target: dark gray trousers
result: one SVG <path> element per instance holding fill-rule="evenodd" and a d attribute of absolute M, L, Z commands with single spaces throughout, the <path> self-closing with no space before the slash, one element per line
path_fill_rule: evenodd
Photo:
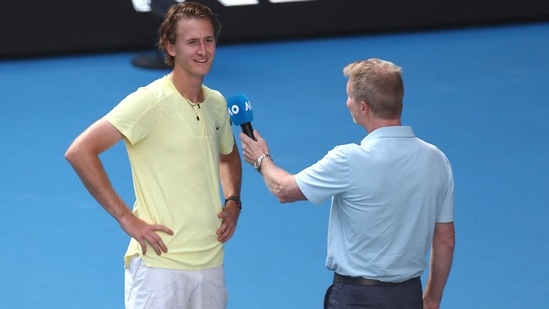
<path fill-rule="evenodd" d="M 364 308 L 406 309 L 423 309 L 422 290 L 422 285 L 420 279 L 407 284 L 396 286 L 368 286 L 339 283 L 333 283 L 327 290 L 324 302 L 324 309 L 341 309 Z"/>

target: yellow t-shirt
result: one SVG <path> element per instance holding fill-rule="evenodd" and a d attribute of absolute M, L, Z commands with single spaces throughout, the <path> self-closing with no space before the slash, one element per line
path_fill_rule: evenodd
<path fill-rule="evenodd" d="M 206 100 L 199 106 L 193 107 L 178 93 L 169 77 L 165 76 L 138 90 L 125 98 L 111 111 L 104 117 L 123 134 L 130 162 L 136 199 L 133 210 L 138 217 L 149 223 L 162 224 L 173 230 L 175 234 L 171 236 L 162 232 L 158 233 L 170 251 L 158 257 L 150 245 L 147 249 L 147 254 L 142 257 L 146 265 L 150 267 L 190 270 L 214 268 L 223 263 L 223 244 L 218 241 L 215 232 L 221 223 L 217 216 L 222 208 L 220 193 L 219 170 L 219 153 L 227 154 L 233 149 L 234 141 L 225 99 L 220 93 L 204 86 Z M 140 244 L 132 238 L 125 256 L 126 264 L 130 256 L 142 253 Z"/>

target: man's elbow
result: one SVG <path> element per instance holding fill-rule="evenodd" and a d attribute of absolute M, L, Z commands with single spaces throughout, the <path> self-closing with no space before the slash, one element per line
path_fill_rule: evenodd
<path fill-rule="evenodd" d="M 64 155 L 65 158 L 73 167 L 78 164 L 79 161 L 83 159 L 86 153 L 85 154 L 85 149 L 77 142 L 73 142 L 66 151 Z"/>
<path fill-rule="evenodd" d="M 447 239 L 445 242 L 446 247 L 453 252 L 455 248 L 456 244 L 456 242 L 455 237 L 450 237 L 452 238 Z"/>
<path fill-rule="evenodd" d="M 78 156 L 77 154 L 76 147 L 73 146 L 75 145 L 71 145 L 66 151 L 64 155 L 65 159 L 70 163 L 73 164 Z"/>
<path fill-rule="evenodd" d="M 278 185 L 273 192 L 273 193 L 276 197 L 280 203 L 290 203 L 305 199 L 304 198 L 303 195 L 297 186 L 288 185 L 284 186 L 282 185 Z"/>
<path fill-rule="evenodd" d="M 444 250 L 447 252 L 453 252 L 455 248 L 456 244 L 456 240 L 454 235 L 449 235 L 447 236 L 438 238 L 435 244 L 440 250 Z"/>
<path fill-rule="evenodd" d="M 286 194 L 275 194 L 275 195 L 280 203 L 289 203 L 294 202 L 297 200 Z"/>

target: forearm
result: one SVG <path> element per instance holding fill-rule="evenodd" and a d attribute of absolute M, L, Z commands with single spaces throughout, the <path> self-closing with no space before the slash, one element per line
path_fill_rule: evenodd
<path fill-rule="evenodd" d="M 97 156 L 79 152 L 71 149 L 67 152 L 66 157 L 88 191 L 107 212 L 119 222 L 127 215 L 132 213 L 130 210 L 120 197 L 114 190 L 100 160 Z"/>
<path fill-rule="evenodd" d="M 295 176 L 275 165 L 270 156 L 268 159 L 264 159 L 262 163 L 261 170 L 266 186 L 275 197 L 282 203 L 292 202 L 300 200 L 305 200 L 305 197 L 297 185 L 295 180 Z"/>
<path fill-rule="evenodd" d="M 306 200 L 306 198 L 298 186 L 294 175 L 291 174 L 275 165 L 273 159 L 269 154 L 269 149 L 266 143 L 257 130 L 255 130 L 254 133 L 256 140 L 251 139 L 243 133 L 239 134 L 242 142 L 244 157 L 247 162 L 256 168 L 262 174 L 267 187 L 270 191 L 281 203 L 292 202 L 300 200 Z"/>
<path fill-rule="evenodd" d="M 452 263 L 455 243 L 453 224 L 445 226 L 447 233 L 435 232 L 430 260 L 430 271 L 424 294 L 424 301 L 426 309 L 435 308 L 439 308 L 442 298 L 444 288 L 448 279 Z"/>
<path fill-rule="evenodd" d="M 232 152 L 227 155 L 221 155 L 219 170 L 220 168 L 220 180 L 224 196 L 226 198 L 230 196 L 240 196 L 241 189 L 242 175 L 242 165 L 240 157 L 235 143 L 235 145 Z"/>

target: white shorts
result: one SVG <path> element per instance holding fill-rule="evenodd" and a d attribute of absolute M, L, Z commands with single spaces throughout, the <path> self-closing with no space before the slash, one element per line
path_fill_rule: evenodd
<path fill-rule="evenodd" d="M 125 271 L 125 309 L 226 309 L 228 299 L 223 265 L 212 269 L 202 270 L 179 270 L 147 267 L 139 256 L 135 256 L 130 259 L 129 264 Z"/>

